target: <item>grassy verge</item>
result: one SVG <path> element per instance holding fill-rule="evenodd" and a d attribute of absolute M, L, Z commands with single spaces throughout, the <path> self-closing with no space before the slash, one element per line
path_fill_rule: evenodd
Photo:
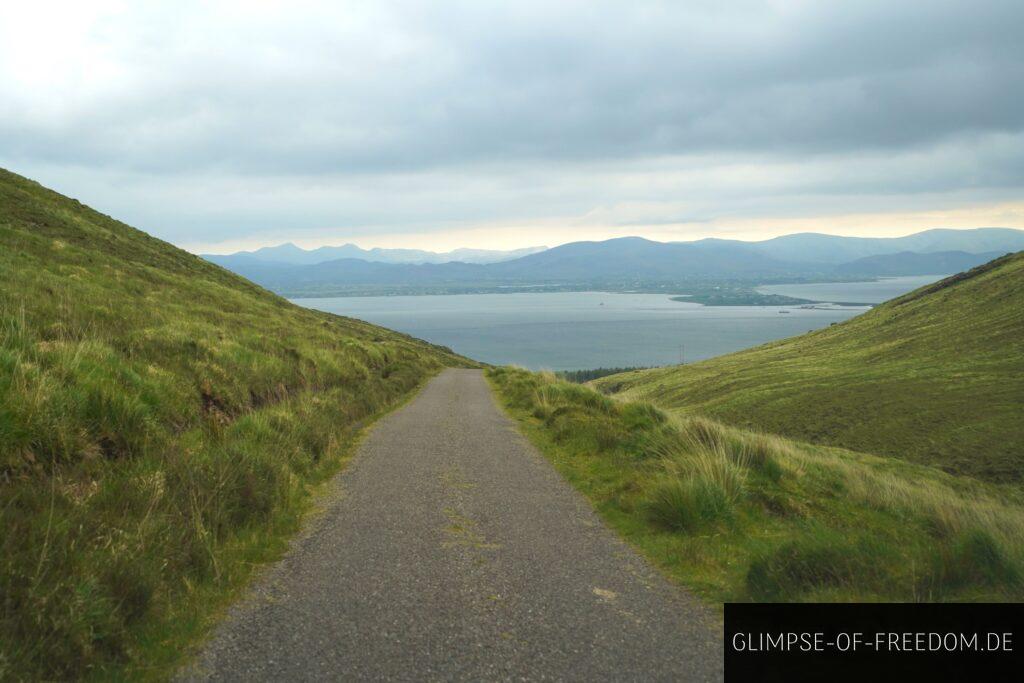
<path fill-rule="evenodd" d="M 78 464 L 55 467 L 50 471 L 13 477 L 4 484 L 0 523 L 6 532 L 0 544 L 0 585 L 3 595 L 3 645 L 0 649 L 0 678 L 165 677 L 181 657 L 186 645 L 203 634 L 216 616 L 246 582 L 256 564 L 276 558 L 285 547 L 317 486 L 339 470 L 361 427 L 405 397 L 428 375 L 417 372 L 394 373 L 387 383 L 340 386 L 320 391 L 301 391 L 285 400 L 228 419 L 213 419 L 185 431 L 147 457 L 104 458 L 100 454 Z"/>
<path fill-rule="evenodd" d="M 675 418 L 644 402 L 616 402 L 590 389 L 519 369 L 497 368 L 487 374 L 510 412 L 565 477 L 588 496 L 605 519 L 661 568 L 710 602 L 747 601 L 1014 601 L 1024 600 L 1024 501 L 1019 490 L 948 475 L 933 468 L 736 429 L 702 418 Z"/>
<path fill-rule="evenodd" d="M 118 663 L 98 669 L 93 678 L 104 679 L 114 674 L 136 680 L 163 680 L 171 676 L 189 657 L 197 643 L 215 626 L 225 612 L 245 591 L 258 567 L 281 558 L 289 548 L 291 540 L 311 515 L 316 516 L 326 491 L 330 479 L 344 468 L 373 424 L 382 416 L 404 405 L 418 392 L 414 389 L 393 400 L 382 410 L 350 423 L 338 420 L 342 415 L 335 409 L 322 410 L 319 419 L 308 421 L 309 434 L 316 439 L 326 434 L 331 445 L 314 467 L 307 472 L 300 490 L 286 504 L 279 507 L 265 525 L 240 529 L 219 551 L 226 571 L 217 580 L 194 583 L 187 595 L 168 604 L 168 612 L 150 619 L 149 624 L 142 624 L 137 637 L 138 651 L 127 663 Z M 290 406 L 280 406 L 284 415 L 306 419 L 310 416 Z M 314 402 L 323 408 L 325 401 L 349 398 L 337 395 L 317 397 Z"/>

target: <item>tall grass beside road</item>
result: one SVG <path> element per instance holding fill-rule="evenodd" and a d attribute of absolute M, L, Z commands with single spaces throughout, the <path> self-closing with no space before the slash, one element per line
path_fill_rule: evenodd
<path fill-rule="evenodd" d="M 700 417 L 676 418 L 646 402 L 617 402 L 591 389 L 557 380 L 553 375 L 499 367 L 487 374 L 509 411 L 567 479 L 588 496 L 607 521 L 665 571 L 709 601 L 1018 601 L 1024 599 L 1024 500 L 1019 489 L 950 475 L 926 466 L 739 429 Z"/>
<path fill-rule="evenodd" d="M 256 564 L 279 555 L 317 485 L 338 470 L 362 427 L 445 366 L 467 362 L 448 351 L 362 322 L 300 308 L 228 272 L 9 172 L 0 173 L 0 679 L 162 678 L 244 584 Z"/>

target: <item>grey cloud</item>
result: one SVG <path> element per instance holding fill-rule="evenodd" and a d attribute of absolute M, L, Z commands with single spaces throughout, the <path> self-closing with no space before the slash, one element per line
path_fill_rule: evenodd
<path fill-rule="evenodd" d="M 611 224 L 630 224 L 629 206 L 643 203 L 646 224 L 713 219 L 725 213 L 800 211 L 921 205 L 942 195 L 1003 201 L 1018 195 L 1024 181 L 1024 6 L 1021 2 L 921 0 L 902 2 L 484 2 L 307 3 L 269 17 L 246 5 L 217 11 L 202 3 L 140 4 L 91 28 L 115 75 L 91 88 L 44 77 L 30 87 L 16 77 L 20 57 L 0 44 L 0 109 L 0 163 L 38 177 L 173 240 L 224 239 L 329 226 L 368 232 L 436 230 L 491 220 L 528 220 L 607 215 Z"/>
<path fill-rule="evenodd" d="M 367 29 L 405 37 L 406 49 L 391 51 L 374 45 L 372 34 L 351 45 L 345 31 L 336 36 L 330 25 L 310 26 L 306 36 L 289 31 L 246 46 L 244 20 L 228 51 L 183 52 L 174 45 L 184 35 L 170 32 L 145 51 L 138 87 L 116 93 L 55 127 L 43 127 L 10 113 L 0 119 L 0 143 L 10 156 L 129 167 L 153 171 L 227 167 L 243 173 L 371 172 L 455 166 L 485 160 L 590 160 L 725 151 L 804 154 L 875 148 L 908 148 L 975 133 L 1020 131 L 1024 125 L 1024 50 L 1015 29 L 1024 24 L 1024 4 L 1010 2 L 950 3 L 932 1 L 908 3 L 809 3 L 800 11 L 772 12 L 769 5 L 747 2 L 728 12 L 706 6 L 685 10 L 680 3 L 526 3 L 509 10 L 486 4 L 394 6 Z M 291 53 L 277 64 L 260 56 L 261 51 Z"/>
<path fill-rule="evenodd" d="M 175 175 L 102 170 L 91 167 L 30 166 L 21 170 L 124 220 L 178 243 L 236 240 L 258 235 L 277 243 L 325 228 L 333 229 L 335 243 L 352 235 L 437 232 L 495 222 L 528 224 L 540 220 L 625 226 L 707 222 L 724 217 L 754 217 L 946 208 L 962 203 L 1019 201 L 1024 135 L 978 142 L 960 141 L 906 153 L 881 152 L 778 159 L 768 156 L 710 155 L 574 164 L 503 163 L 442 170 L 364 175 L 330 174 L 242 176 L 225 171 Z M 0 156 L 0 166 L 15 166 Z"/>

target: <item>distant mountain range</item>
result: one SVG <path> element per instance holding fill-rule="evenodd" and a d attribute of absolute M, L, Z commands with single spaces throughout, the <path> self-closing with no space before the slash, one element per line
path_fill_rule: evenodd
<path fill-rule="evenodd" d="M 964 230 L 934 229 L 898 238 L 870 238 L 838 236 L 814 233 L 797 233 L 757 242 L 746 242 L 735 240 L 705 239 L 691 244 L 710 243 L 748 248 L 781 261 L 823 264 L 841 264 L 871 256 L 912 252 L 920 254 L 957 251 L 973 254 L 992 252 L 1002 253 L 1024 249 L 1024 231 L 1005 228 L 978 228 Z"/>
<path fill-rule="evenodd" d="M 206 257 L 270 289 L 289 296 L 330 295 L 352 291 L 360 287 L 410 289 L 429 287 L 455 291 L 489 287 L 566 286 L 642 287 L 668 283 L 722 280 L 746 281 L 834 277 L 840 278 L 953 273 L 972 267 L 1005 253 L 1024 250 L 1024 231 L 1004 228 L 982 228 L 970 230 L 931 230 L 900 238 L 856 238 L 808 233 L 789 235 L 759 242 L 714 239 L 665 243 L 632 236 L 596 242 L 576 242 L 487 263 L 461 261 L 401 263 L 346 257 L 312 263 L 283 262 L 280 258 L 318 258 L 329 253 L 379 252 L 428 253 L 409 250 L 362 250 L 352 244 L 307 252 L 291 245 L 219 257 Z M 510 252 L 487 252 L 492 256 Z"/>
<path fill-rule="evenodd" d="M 266 247 L 253 251 L 242 251 L 227 255 L 203 254 L 203 258 L 230 269 L 238 265 L 257 263 L 268 263 L 282 265 L 311 265 L 341 259 L 357 259 L 371 262 L 413 264 L 458 262 L 483 264 L 513 259 L 546 250 L 547 246 L 536 246 L 507 251 L 464 248 L 442 253 L 411 249 L 391 249 L 381 248 L 363 249 L 351 243 L 338 246 L 326 246 L 311 250 L 305 250 L 292 243 L 286 243 L 272 247 Z"/>
<path fill-rule="evenodd" d="M 944 274 L 952 274 L 964 271 L 1003 255 L 1006 252 L 994 251 L 975 254 L 959 251 L 949 251 L 930 253 L 920 253 L 906 251 L 893 254 L 884 254 L 866 257 L 836 266 L 832 272 L 844 276 L 856 276 L 871 275 L 881 277 Z"/>

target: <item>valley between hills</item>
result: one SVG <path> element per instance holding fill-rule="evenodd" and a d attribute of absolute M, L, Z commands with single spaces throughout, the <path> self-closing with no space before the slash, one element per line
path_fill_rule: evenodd
<path fill-rule="evenodd" d="M 302 308 L 238 275 L 8 171 L 0 171 L 0 660 L 0 678 L 169 678 L 191 662 L 234 662 L 218 645 L 269 571 L 292 571 L 284 585 L 315 587 L 302 567 L 345 568 L 345 577 L 366 577 L 380 553 L 410 562 L 385 587 L 413 599 L 427 583 L 453 599 L 416 615 L 448 625 L 455 651 L 477 636 L 501 646 L 510 674 L 527 670 L 540 652 L 569 667 L 570 634 L 601 639 L 578 624 L 609 624 L 645 605 L 630 580 L 611 586 L 616 552 L 658 585 L 657 623 L 672 624 L 684 614 L 703 625 L 684 638 L 701 675 L 716 678 L 715 615 L 724 601 L 1022 601 L 1024 591 L 1024 253 L 1001 255 L 824 329 L 693 364 L 612 374 L 583 385 L 519 368 L 487 366 L 445 348 L 354 319 Z M 552 602 L 550 630 L 520 623 L 530 585 L 586 597 Z M 359 653 L 338 651 L 351 666 L 413 666 L 416 659 L 370 657 L 394 644 L 383 636 Z M 677 673 L 683 665 L 664 648 L 630 667 Z M 578 583 L 555 551 L 560 544 L 568 557 L 594 558 L 593 575 Z M 330 584 L 336 598 L 358 611 L 359 583 Z M 283 591 L 275 609 L 314 608 L 316 599 Z M 327 629 L 347 618 L 344 611 L 318 613 Z M 502 263 L 542 257 L 555 248 Z M 317 538 L 350 541 L 317 546 Z M 467 655 L 467 666 L 490 666 Z"/>

